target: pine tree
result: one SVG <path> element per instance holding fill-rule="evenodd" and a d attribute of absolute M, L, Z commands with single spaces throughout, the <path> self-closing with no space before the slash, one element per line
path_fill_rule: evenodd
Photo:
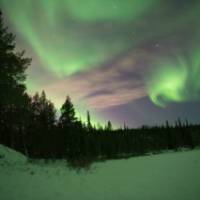
<path fill-rule="evenodd" d="M 15 36 L 11 33 L 9 33 L 3 22 L 1 11 L 0 12 L 0 130 L 1 136 L 0 134 L 0 139 L 3 143 L 13 147 L 16 147 L 17 139 L 16 135 L 20 133 L 24 127 L 24 117 L 22 117 L 24 114 L 26 109 L 27 103 L 29 99 L 26 93 L 26 88 L 24 84 L 25 76 L 25 70 L 29 65 L 31 60 L 28 58 L 24 58 L 24 51 L 20 52 L 16 52 L 15 45 Z"/>
<path fill-rule="evenodd" d="M 112 131 L 112 124 L 110 120 L 109 120 L 107 124 L 105 129 L 108 131 Z"/>
<path fill-rule="evenodd" d="M 92 130 L 92 126 L 91 122 L 90 113 L 91 112 L 87 111 L 87 127 L 88 131 L 91 131 Z"/>
<path fill-rule="evenodd" d="M 74 126 L 77 121 L 77 119 L 75 115 L 75 110 L 73 105 L 71 101 L 71 99 L 68 95 L 65 102 L 62 106 L 61 109 L 61 115 L 59 119 L 59 126 L 64 127 L 70 127 Z"/>
<path fill-rule="evenodd" d="M 31 105 L 31 111 L 30 124 L 29 137 L 31 137 L 32 149 L 33 155 L 41 156 L 42 155 L 46 157 L 53 153 L 52 146 L 53 145 L 51 141 L 56 119 L 55 118 L 55 114 L 56 112 L 53 103 L 51 103 L 51 101 L 46 98 L 46 94 L 43 90 L 40 96 L 37 92 L 32 98 Z"/>
<path fill-rule="evenodd" d="M 44 91 L 42 91 L 41 96 L 37 93 L 33 96 L 31 104 L 32 118 L 32 123 L 34 122 L 37 124 L 36 127 L 38 126 L 43 127 L 43 129 L 47 131 L 53 127 L 55 123 L 56 119 L 55 118 L 56 111 L 52 102 L 46 98 L 46 95 Z"/>
<path fill-rule="evenodd" d="M 61 110 L 61 116 L 60 116 L 58 125 L 60 133 L 59 135 L 61 135 L 63 142 L 62 146 L 64 151 L 64 155 L 65 155 L 69 163 L 73 164 L 81 162 L 81 158 L 84 142 L 83 135 L 82 130 L 83 132 L 83 128 L 81 122 L 77 120 L 76 116 L 75 115 L 75 110 L 72 102 L 69 96 L 67 96 L 65 103 L 62 105 Z"/>

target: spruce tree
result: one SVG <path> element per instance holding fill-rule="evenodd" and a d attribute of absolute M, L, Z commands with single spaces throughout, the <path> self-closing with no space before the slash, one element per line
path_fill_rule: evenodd
<path fill-rule="evenodd" d="M 34 96 L 33 96 L 31 104 L 31 113 L 30 124 L 29 137 L 31 137 L 32 149 L 34 155 L 40 156 L 42 155 L 46 157 L 50 156 L 50 154 L 53 154 L 52 149 L 53 144 L 51 140 L 52 140 L 52 135 L 54 130 L 55 120 L 56 122 L 55 115 L 56 111 L 52 102 L 46 98 L 46 94 L 43 90 L 40 96 L 37 92 Z"/>
<path fill-rule="evenodd" d="M 74 126 L 77 121 L 77 119 L 75 115 L 75 110 L 73 105 L 71 101 L 71 99 L 68 95 L 64 104 L 63 104 L 60 111 L 61 111 L 61 115 L 59 119 L 59 126 L 64 127 L 70 127 Z"/>
<path fill-rule="evenodd" d="M 91 131 L 92 130 L 92 126 L 91 121 L 90 113 L 91 112 L 87 111 L 87 127 L 88 131 Z"/>
<path fill-rule="evenodd" d="M 109 120 L 105 128 L 107 131 L 112 131 L 112 124 L 110 120 Z"/>

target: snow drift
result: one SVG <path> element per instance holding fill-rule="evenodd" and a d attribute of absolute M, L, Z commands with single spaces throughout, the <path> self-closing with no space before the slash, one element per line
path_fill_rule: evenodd
<path fill-rule="evenodd" d="M 200 150 L 187 151 L 172 153 L 166 153 L 158 155 L 136 157 L 130 159 L 112 160 L 102 163 L 95 163 L 90 171 L 77 171 L 68 169 L 65 161 L 61 160 L 58 161 L 45 163 L 44 161 L 32 162 L 28 162 L 25 156 L 1 145 L 0 146 L 0 199 L 5 200 L 67 200 L 119 200 L 196 200 L 200 199 Z"/>

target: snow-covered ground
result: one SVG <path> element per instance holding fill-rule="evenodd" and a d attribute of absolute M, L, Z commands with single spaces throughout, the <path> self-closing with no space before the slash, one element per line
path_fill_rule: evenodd
<path fill-rule="evenodd" d="M 0 199 L 3 200 L 200 200 L 200 150 L 187 151 L 172 153 L 167 153 L 149 156 L 137 157 L 125 160 L 117 160 L 94 164 L 91 170 L 77 172 L 73 170 L 69 170 L 64 161 L 59 161 L 52 163 L 43 163 L 45 162 L 32 163 L 27 161 L 26 157 L 12 150 L 0 145 Z"/>

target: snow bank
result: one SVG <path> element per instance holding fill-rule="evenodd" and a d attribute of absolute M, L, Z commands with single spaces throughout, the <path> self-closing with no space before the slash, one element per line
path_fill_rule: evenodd
<path fill-rule="evenodd" d="M 200 199 L 200 150 L 187 151 L 172 153 L 166 153 L 157 155 L 136 157 L 131 159 L 113 160 L 102 163 L 96 163 L 90 171 L 82 171 L 78 173 L 67 168 L 66 162 L 61 160 L 53 163 L 28 163 L 19 167 L 9 167 L 0 165 L 0 199 L 5 200 L 67 200 L 65 199 L 74 200 L 196 200 Z M 0 150 L 11 156 L 11 158 L 25 158 L 20 154 L 7 149 Z"/>
<path fill-rule="evenodd" d="M 0 144 L 0 163 L 3 164 L 11 165 L 22 164 L 26 163 L 27 159 L 25 156 L 20 153 L 13 150 Z"/>

